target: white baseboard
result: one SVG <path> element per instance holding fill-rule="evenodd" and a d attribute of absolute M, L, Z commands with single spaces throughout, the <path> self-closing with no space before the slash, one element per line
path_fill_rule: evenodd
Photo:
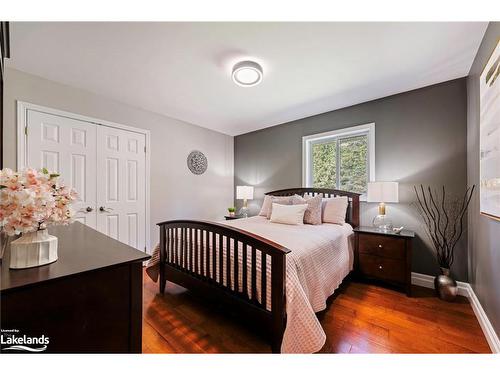
<path fill-rule="evenodd" d="M 418 273 L 412 272 L 411 279 L 413 285 L 421 286 L 427 288 L 434 289 L 434 276 Z M 457 281 L 458 289 L 458 294 L 462 296 L 469 297 L 469 293 L 468 288 L 470 287 L 468 283 Z"/>
<path fill-rule="evenodd" d="M 500 353 L 500 340 L 473 290 L 469 283 L 461 282 L 457 282 L 458 286 L 458 294 L 468 298 L 488 343 L 493 353 Z M 434 276 L 412 272 L 411 280 L 413 285 L 434 289 Z"/>
<path fill-rule="evenodd" d="M 474 312 L 484 333 L 490 347 L 493 353 L 500 353 L 500 341 L 494 329 L 471 286 L 468 284 L 469 293 L 468 297 Z"/>

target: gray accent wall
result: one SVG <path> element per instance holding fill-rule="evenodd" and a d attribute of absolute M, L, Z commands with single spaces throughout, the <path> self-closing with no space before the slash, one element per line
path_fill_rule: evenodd
<path fill-rule="evenodd" d="M 500 222 L 487 217 L 480 214 L 479 201 L 479 191 L 475 192 L 469 212 L 469 281 L 498 336 L 500 336 Z M 468 119 L 467 123 L 468 137 L 468 183 L 479 185 L 479 77 L 500 37 L 500 22 L 491 22 L 489 25 L 470 71 L 467 81 L 468 95 Z"/>
<path fill-rule="evenodd" d="M 398 181 L 400 185 L 400 203 L 388 205 L 387 214 L 391 216 L 395 225 L 402 225 L 417 232 L 413 254 L 413 271 L 433 275 L 439 272 L 429 240 L 412 204 L 414 200 L 413 185 L 418 184 L 427 184 L 437 187 L 444 185 L 450 192 L 463 193 L 467 182 L 467 161 L 466 152 L 467 120 L 466 105 L 467 101 L 466 78 L 451 81 L 329 112 L 235 137 L 235 185 L 255 185 L 255 199 L 249 203 L 252 213 L 257 214 L 265 192 L 282 188 L 302 186 L 302 136 L 368 123 L 375 123 L 376 152 L 376 180 L 387 181 Z M 459 280 L 467 281 L 467 243 L 465 235 L 457 249 L 456 261 L 452 268 L 453 275 Z M 377 213 L 377 204 L 361 203 L 361 225 L 371 225 L 371 220 Z"/>

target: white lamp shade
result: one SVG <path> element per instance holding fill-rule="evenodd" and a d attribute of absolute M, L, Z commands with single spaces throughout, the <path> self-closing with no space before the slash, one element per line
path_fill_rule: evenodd
<path fill-rule="evenodd" d="M 253 199 L 254 189 L 254 187 L 252 186 L 237 186 L 236 189 L 236 198 L 239 199 Z"/>
<path fill-rule="evenodd" d="M 367 202 L 397 203 L 399 201 L 398 186 L 398 182 L 369 182 L 367 192 Z"/>

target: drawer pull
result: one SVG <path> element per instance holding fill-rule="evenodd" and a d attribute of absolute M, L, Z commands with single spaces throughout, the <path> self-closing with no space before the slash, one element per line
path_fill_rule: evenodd
<path fill-rule="evenodd" d="M 377 246 L 380 248 L 384 247 L 380 244 Z"/>
<path fill-rule="evenodd" d="M 383 266 L 381 265 L 379 265 L 379 270 L 382 270 L 383 268 Z"/>

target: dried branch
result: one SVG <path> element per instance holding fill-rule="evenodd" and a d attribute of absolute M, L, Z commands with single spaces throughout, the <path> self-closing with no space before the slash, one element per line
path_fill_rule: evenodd
<path fill-rule="evenodd" d="M 434 213 L 430 210 L 427 201 L 423 185 L 420 185 L 423 205 L 421 202 L 421 206 L 424 212 L 427 216 L 429 220 L 430 225 L 429 228 L 430 232 L 433 236 L 435 242 L 439 245 L 438 237 L 434 234 L 436 234 L 435 227 L 436 229 L 435 217 Z"/>
<path fill-rule="evenodd" d="M 444 250 L 445 257 L 446 257 L 448 252 L 448 248 L 447 244 L 446 237 L 441 227 L 441 214 L 439 209 L 435 202 L 430 186 L 428 187 L 429 199 L 431 206 L 435 211 L 436 221 L 436 226 L 437 234 L 441 239 L 440 243 L 441 243 Z"/>
<path fill-rule="evenodd" d="M 456 238 L 452 238 L 451 254 L 451 258 L 449 264 L 451 266 L 453 262 L 454 258 L 453 256 L 454 252 L 454 249 L 462 235 L 463 231 L 463 219 L 466 213 L 472 197 L 475 186 L 474 184 L 471 189 L 467 189 L 467 190 L 465 194 L 460 213 L 459 225 L 459 229 L 458 234 Z"/>
<path fill-rule="evenodd" d="M 434 225 L 433 224 L 433 218 L 431 213 L 427 209 L 428 207 L 425 201 L 425 196 L 422 184 L 420 187 L 422 196 L 421 198 L 416 187 L 414 185 L 414 189 L 417 197 L 418 202 L 418 206 L 419 212 L 424 221 L 426 225 L 425 227 L 427 232 L 433 243 L 435 248 L 441 248 L 433 230 Z M 440 254 L 438 251 L 437 255 L 439 263 L 441 263 Z"/>
<path fill-rule="evenodd" d="M 433 192 L 429 186 L 426 190 L 422 184 L 420 187 L 414 186 L 414 190 L 417 197 L 416 206 L 422 218 L 427 232 L 435 248 L 437 261 L 442 268 L 450 268 L 454 261 L 454 250 L 463 233 L 463 221 L 472 197 L 475 187 L 468 188 L 461 199 L 447 197 L 444 185 L 441 190 L 441 197 L 438 191 Z"/>

